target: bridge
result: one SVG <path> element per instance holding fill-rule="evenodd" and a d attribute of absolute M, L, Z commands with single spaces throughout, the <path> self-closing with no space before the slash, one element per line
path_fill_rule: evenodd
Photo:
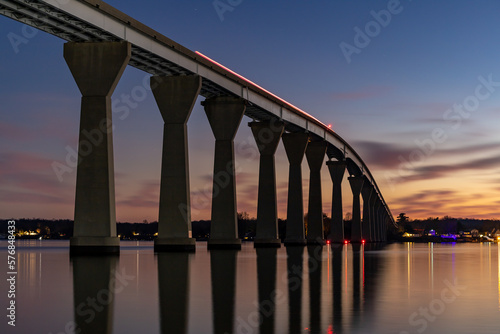
<path fill-rule="evenodd" d="M 70 254 L 105 253 L 119 253 L 119 239 L 116 234 L 111 96 L 125 68 L 129 65 L 151 74 L 150 85 L 164 122 L 158 236 L 155 242 L 155 251 L 195 251 L 195 242 L 191 233 L 189 170 L 186 124 L 198 96 L 204 96 L 203 105 L 215 138 L 214 179 L 209 248 L 241 248 L 237 227 L 234 139 L 244 114 L 254 120 L 249 123 L 260 153 L 260 158 L 255 247 L 281 247 L 277 224 L 275 152 L 281 139 L 289 162 L 289 181 L 286 234 L 285 245 L 321 244 L 325 242 L 323 227 L 320 172 L 325 160 L 332 179 L 332 218 L 328 240 L 333 243 L 344 243 L 341 183 L 347 170 L 353 197 L 351 243 L 385 242 L 387 226 L 396 224 L 376 182 L 363 160 L 349 144 L 329 127 L 307 113 L 199 52 L 193 52 L 109 5 L 99 0 L 0 0 L 0 14 L 64 39 L 64 57 L 82 95 L 79 141 L 80 152 L 77 171 L 74 234 L 70 242 Z M 307 236 L 304 226 L 304 215 L 301 165 L 305 156 L 310 169 Z"/>

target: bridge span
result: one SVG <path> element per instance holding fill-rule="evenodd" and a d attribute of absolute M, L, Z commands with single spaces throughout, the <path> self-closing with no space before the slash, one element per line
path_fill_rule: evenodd
<path fill-rule="evenodd" d="M 280 247 L 277 224 L 275 153 L 279 140 L 283 142 L 290 165 L 286 236 L 285 245 L 324 244 L 320 171 L 327 155 L 327 164 L 333 183 L 332 218 L 328 241 L 335 243 L 344 243 L 341 184 L 346 170 L 353 195 L 353 216 L 351 242 L 385 242 L 388 224 L 397 225 L 374 178 L 361 158 L 351 146 L 330 128 L 309 114 L 202 54 L 188 49 L 105 3 L 97 0 L 0 0 L 0 14 L 64 39 L 64 57 L 82 95 L 79 150 L 91 151 L 83 158 L 80 154 L 77 171 L 74 235 L 70 243 L 71 253 L 119 253 L 119 240 L 116 235 L 111 96 L 126 66 L 130 65 L 151 74 L 150 84 L 164 122 L 164 130 L 159 211 L 159 234 L 155 242 L 155 251 L 185 250 L 194 251 L 195 241 L 191 235 L 189 169 L 186 125 L 198 95 L 206 97 L 202 103 L 215 138 L 214 187 L 209 248 L 241 248 L 237 230 L 234 155 L 234 138 L 244 114 L 254 119 L 249 123 L 260 152 L 257 224 L 255 247 Z M 310 177 L 307 236 L 305 232 L 301 166 L 305 154 L 310 170 Z M 90 149 L 82 146 L 88 137 L 102 139 Z M 225 179 L 223 187 L 215 187 L 216 177 Z M 362 213 L 360 195 L 364 201 Z"/>

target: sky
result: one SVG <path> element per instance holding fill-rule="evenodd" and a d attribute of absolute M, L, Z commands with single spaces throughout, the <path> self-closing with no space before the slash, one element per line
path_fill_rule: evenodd
<path fill-rule="evenodd" d="M 500 2 L 463 0 L 317 1 L 292 0 L 270 1 L 257 0 L 207 1 L 196 0 L 156 1 L 113 0 L 108 3 L 191 50 L 199 51 L 309 113 L 331 127 L 355 149 L 367 164 L 394 216 L 402 212 L 414 219 L 448 215 L 456 217 L 500 218 L 500 163 L 498 122 L 500 107 L 500 44 L 496 41 L 499 25 Z M 63 58 L 63 40 L 0 16 L 0 218 L 73 218 L 76 169 L 58 176 L 53 169 L 54 163 L 63 163 L 77 148 L 80 105 L 80 93 Z M 158 208 L 163 122 L 151 92 L 142 87 L 150 75 L 128 66 L 114 92 L 114 149 L 117 222 L 157 221 Z M 210 218 L 214 139 L 199 97 L 188 123 L 192 214 L 193 220 Z M 237 209 L 256 217 L 258 177 L 258 152 L 245 115 L 235 139 L 236 162 L 240 167 L 237 176 Z M 286 218 L 288 162 L 281 143 L 276 154 L 279 217 Z M 330 216 L 332 184 L 326 166 L 322 171 L 323 210 Z M 346 178 L 343 183 L 344 213 L 351 211 L 352 194 Z M 307 209 L 309 170 L 305 158 L 303 162 L 304 204 Z M 124 95 L 137 97 L 127 104 Z"/>

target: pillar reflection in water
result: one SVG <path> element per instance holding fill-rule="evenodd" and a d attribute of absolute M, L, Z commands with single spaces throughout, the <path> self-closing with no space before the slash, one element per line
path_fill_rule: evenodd
<path fill-rule="evenodd" d="M 302 294 L 303 268 L 303 258 L 304 248 L 299 246 L 288 246 L 286 250 L 287 252 L 287 261 L 288 283 L 289 307 L 289 334 L 302 333 L 301 320 Z"/>
<path fill-rule="evenodd" d="M 212 293 L 213 313 L 213 322 L 214 334 L 230 334 L 234 333 L 234 319 L 235 297 L 236 275 L 236 262 L 238 250 L 232 249 L 225 249 L 223 250 L 215 249 L 210 250 L 211 274 Z"/>
<path fill-rule="evenodd" d="M 189 283 L 190 279 L 189 270 L 189 266 L 191 254 L 187 253 L 157 253 L 158 273 L 158 281 L 160 304 L 160 326 L 162 334 L 171 333 L 176 333 L 183 334 L 187 333 L 188 325 L 189 293 Z"/>
<path fill-rule="evenodd" d="M 342 269 L 343 251 L 346 246 L 339 244 L 331 244 L 332 258 L 332 270 L 333 292 L 333 316 L 332 333 L 342 333 Z"/>
<path fill-rule="evenodd" d="M 276 298 L 275 294 L 276 288 L 277 253 L 277 248 L 256 248 L 257 256 L 257 266 L 258 288 L 259 310 L 260 321 L 259 332 L 261 334 L 273 334 L 275 325 L 275 302 Z"/>
<path fill-rule="evenodd" d="M 376 244 L 366 244 L 362 247 L 361 254 L 362 263 L 361 270 L 361 275 L 363 287 L 362 289 L 363 315 L 362 322 L 359 326 L 366 331 L 369 329 L 373 330 L 375 315 L 376 296 L 379 276 L 379 271 L 383 266 L 381 260 L 384 258 L 377 253 L 382 250 L 386 245 L 378 243 Z"/>
<path fill-rule="evenodd" d="M 361 258 L 363 249 L 361 244 L 352 244 L 353 252 L 352 268 L 353 272 L 353 287 L 352 296 L 353 300 L 352 307 L 353 307 L 352 314 L 352 328 L 358 328 L 361 324 L 361 288 L 362 290 L 361 281 Z"/>
<path fill-rule="evenodd" d="M 115 273 L 118 260 L 118 256 L 76 256 L 71 258 L 73 273 L 74 317 L 76 326 L 75 332 L 82 334 L 108 334 L 112 333 L 114 302 L 115 291 L 122 287 L 116 280 Z"/>
<path fill-rule="evenodd" d="M 321 333 L 321 300 L 322 278 L 322 256 L 323 248 L 321 245 L 307 246 L 308 254 L 309 285 L 310 319 L 310 323 L 309 327 L 311 333 Z"/>

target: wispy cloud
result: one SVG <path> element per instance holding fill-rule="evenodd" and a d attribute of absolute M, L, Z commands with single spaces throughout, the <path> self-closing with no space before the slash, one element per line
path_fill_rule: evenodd
<path fill-rule="evenodd" d="M 499 216 L 500 212 L 495 201 L 490 201 L 488 197 L 479 193 L 465 193 L 450 189 L 436 190 L 432 188 L 427 190 L 423 190 L 412 195 L 396 198 L 391 201 L 391 207 L 395 213 L 404 212 L 411 218 L 419 218 L 449 215 L 456 217 L 464 216 L 482 218 Z M 466 204 L 480 199 L 483 203 L 475 204 Z"/>
<path fill-rule="evenodd" d="M 478 171 L 491 169 L 496 168 L 500 165 L 500 156 L 492 156 L 490 157 L 475 159 L 466 162 L 454 164 L 446 165 L 431 165 L 419 167 L 415 168 L 412 175 L 402 177 L 405 181 L 428 180 L 448 176 L 451 174 L 449 173 L 459 172 L 469 170 L 478 170 Z"/>
<path fill-rule="evenodd" d="M 432 178 L 440 176 L 445 173 L 474 169 L 482 170 L 499 167 L 498 162 L 500 156 L 495 155 L 477 158 L 478 155 L 488 155 L 497 150 L 498 145 L 494 143 L 482 143 L 474 145 L 463 145 L 439 149 L 430 155 L 428 161 L 432 162 L 433 158 L 448 158 L 452 161 L 463 161 L 470 155 L 469 161 L 447 165 L 433 164 L 422 165 L 416 164 L 412 170 L 415 174 L 406 177 L 406 180 L 411 180 L 423 178 Z M 412 150 L 418 149 L 418 146 L 407 146 L 396 144 L 380 142 L 359 141 L 352 144 L 360 154 L 369 167 L 375 166 L 390 169 L 397 169 L 401 163 L 403 158 L 407 160 Z"/>
<path fill-rule="evenodd" d="M 407 156 L 411 152 L 411 148 L 405 147 L 395 144 L 379 142 L 361 141 L 356 141 L 353 145 L 356 150 L 362 157 L 369 167 L 374 166 L 391 169 L 392 168 L 396 168 L 401 162 L 399 159 L 400 156 Z"/>
<path fill-rule="evenodd" d="M 139 190 L 130 195 L 123 198 L 119 198 L 117 201 L 117 206 L 125 206 L 137 208 L 159 208 L 159 198 L 160 180 L 149 180 L 147 181 L 143 181 L 139 186 Z"/>
<path fill-rule="evenodd" d="M 17 203 L 21 205 L 53 203 L 64 203 L 69 204 L 74 202 L 74 184 L 70 182 L 61 183 L 54 177 L 51 165 L 52 160 L 34 154 L 14 152 L 0 153 L 0 178 L 2 185 L 0 192 L 0 201 L 4 203 Z"/>

